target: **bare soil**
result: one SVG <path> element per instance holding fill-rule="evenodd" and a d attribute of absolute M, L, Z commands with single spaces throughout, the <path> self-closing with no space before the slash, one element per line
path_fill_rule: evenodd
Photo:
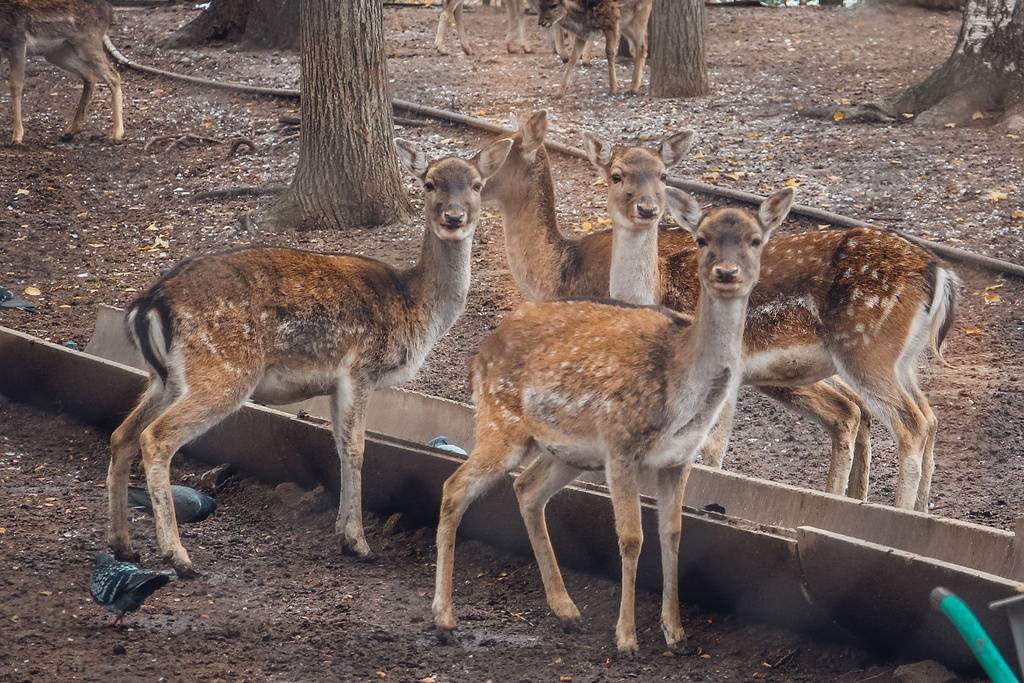
<path fill-rule="evenodd" d="M 188 652 L 192 671 L 229 679 L 374 678 L 378 669 L 401 681 L 435 674 L 455 680 L 537 680 L 575 674 L 580 681 L 686 674 L 699 681 L 767 674 L 785 680 L 824 680 L 866 666 L 862 656 L 691 610 L 686 622 L 713 659 L 662 662 L 657 656 L 608 668 L 615 587 L 577 574 L 569 586 L 591 609 L 587 634 L 562 637 L 547 616 L 531 564 L 468 545 L 460 553 L 459 571 L 472 580 L 458 597 L 478 645 L 439 650 L 426 636 L 432 571 L 429 532 L 412 530 L 388 543 L 382 565 L 357 565 L 321 542 L 330 527 L 327 518 L 303 521 L 292 534 L 262 486 L 231 494 L 219 516 L 186 534 L 209 579 L 173 585 L 157 596 L 135 630 L 118 637 L 103 630 L 83 588 L 91 554 L 102 543 L 104 438 L 63 420 L 9 406 L 4 413 L 0 553 L 5 593 L 0 612 L 1 633 L 18 617 L 14 650 L 0 649 L 0 666 L 17 661 L 20 679 L 44 678 L 58 666 L 86 679 L 108 675 L 185 677 L 178 657 Z M 562 67 L 532 31 L 535 55 L 506 55 L 502 12 L 483 8 L 466 13 L 479 56 L 433 56 L 434 10 L 390 10 L 387 14 L 392 86 L 396 96 L 503 122 L 517 112 L 548 108 L 555 137 L 578 144 L 584 128 L 623 143 L 649 142 L 684 126 L 698 131 L 694 152 L 679 172 L 731 187 L 764 192 L 794 178 L 802 201 L 988 254 L 1023 262 L 1024 175 L 1022 142 L 995 127 L 925 129 L 912 125 L 849 125 L 799 117 L 798 108 L 878 99 L 922 78 L 945 59 L 954 44 L 960 16 L 913 9 L 709 9 L 712 96 L 683 101 L 624 95 L 607 97 L 604 60 L 580 70 L 570 98 L 553 99 Z M 296 102 L 238 96 L 125 71 L 127 142 L 115 146 L 105 140 L 110 108 L 98 100 L 83 138 L 69 144 L 56 141 L 79 96 L 75 79 L 39 60 L 31 60 L 25 87 L 26 145 L 0 149 L 0 286 L 40 289 L 38 315 L 0 309 L 0 323 L 58 342 L 87 343 L 98 303 L 125 305 L 158 274 L 186 256 L 253 241 L 364 254 L 403 266 L 417 256 L 422 225 L 277 235 L 249 231 L 238 218 L 259 213 L 269 200 L 192 201 L 192 194 L 225 187 L 287 183 L 299 148 L 278 129 L 278 117 L 298 114 Z M 1024 400 L 1020 388 L 1024 350 L 1024 282 L 960 268 L 965 284 L 959 318 L 944 350 L 951 367 L 932 362 L 922 369 L 923 382 L 940 421 L 932 502 L 939 514 L 1007 528 L 1024 513 Z M 473 288 L 465 315 L 437 347 L 410 388 L 467 401 L 467 360 L 500 318 L 521 300 L 507 271 L 500 218 L 489 212 L 476 235 Z M 297 55 L 223 48 L 166 52 L 153 46 L 195 13 L 182 6 L 170 9 L 120 11 L 112 39 L 132 58 L 177 71 L 264 85 L 297 85 Z M 828 462 L 822 430 L 751 393 L 743 393 L 727 469 L 812 488 L 823 488 Z M 604 214 L 600 188 L 586 163 L 553 157 L 562 229 L 577 230 Z M 485 138 L 461 128 L 431 123 L 398 131 L 435 155 L 470 154 Z M 871 500 L 892 503 L 895 479 L 893 442 L 876 428 Z M 254 140 L 258 150 L 227 160 L 225 143 L 142 147 L 155 137 L 183 133 Z M 648 595 L 642 613 L 644 647 L 656 647 L 656 598 Z M 786 648 L 800 650 L 784 673 L 760 666 Z M 789 220 L 787 230 L 820 229 L 809 221 Z M 125 642 L 129 658 L 110 655 L 116 642 Z"/>

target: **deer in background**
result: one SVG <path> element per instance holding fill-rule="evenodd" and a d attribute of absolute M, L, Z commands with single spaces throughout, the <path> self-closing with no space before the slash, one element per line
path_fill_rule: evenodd
<path fill-rule="evenodd" d="M 113 122 L 111 140 L 120 141 L 124 135 L 121 78 L 105 56 L 103 40 L 113 20 L 113 10 L 106 0 L 0 0 L 0 49 L 7 57 L 10 64 L 9 81 L 13 115 L 13 144 L 19 144 L 23 141 L 22 98 L 27 56 L 39 54 L 50 62 L 79 76 L 83 83 L 83 89 L 75 114 L 64 131 L 63 139 L 71 139 L 81 131 L 97 82 L 102 81 L 110 87 Z"/>
<path fill-rule="evenodd" d="M 904 391 L 901 378 L 913 374 L 915 363 L 929 343 L 937 349 L 951 326 L 957 295 L 957 276 L 941 260 L 897 236 L 883 231 L 854 229 L 776 236 L 764 253 L 761 281 L 752 299 L 743 343 L 748 365 L 742 381 L 822 425 L 833 439 L 827 491 L 867 499 L 870 463 L 870 415 L 862 403 L 867 401 L 895 436 L 901 472 L 896 497 L 898 506 L 926 510 L 932 468 L 936 419 L 913 377 Z M 580 238 L 566 237 L 558 227 L 550 165 L 543 144 L 547 131 L 547 115 L 540 111 L 522 122 L 506 164 L 484 189 L 484 203 L 502 211 L 508 261 L 515 283 L 526 298 L 536 300 L 609 294 L 613 231 L 594 232 Z M 695 311 L 699 286 L 695 271 L 697 251 L 684 230 L 660 229 L 657 241 L 661 304 L 686 314 Z M 718 427 L 703 448 L 704 463 L 720 468 L 732 425 L 728 404 Z M 822 380 L 831 366 L 863 366 L 877 362 L 866 381 L 832 385 Z M 676 163 L 684 153 L 663 144 L 661 151 L 651 154 L 660 165 Z M 864 346 L 858 322 L 877 345 Z M 609 182 L 609 193 L 627 187 Z M 822 348 L 831 354 L 823 363 Z M 846 331 L 847 317 L 854 330 Z"/>
<path fill-rule="evenodd" d="M 128 529 L 127 484 L 131 463 L 141 449 L 161 553 L 170 560 L 179 576 L 193 575 L 192 563 L 180 540 L 171 503 L 169 465 L 176 451 L 237 410 L 248 398 L 277 405 L 326 394 L 332 398 L 332 425 L 340 461 L 341 494 L 335 529 L 349 549 L 361 558 L 370 557 L 361 516 L 361 480 L 367 403 L 374 388 L 398 385 L 412 378 L 435 343 L 463 313 L 469 288 L 472 238 L 479 219 L 482 186 L 505 160 L 512 142 L 500 139 L 482 150 L 472 162 L 449 157 L 429 163 L 417 146 L 399 139 L 396 143 L 403 166 L 420 181 L 425 194 L 425 228 L 420 259 L 415 266 L 402 272 L 374 259 L 352 255 L 328 255 L 288 248 L 250 247 L 186 259 L 162 277 L 129 308 L 128 329 L 150 368 L 149 385 L 136 407 L 112 435 L 108 479 L 111 548 L 122 559 L 133 555 Z"/>
<path fill-rule="evenodd" d="M 929 347 L 937 353 L 951 322 L 959 285 L 955 274 L 931 254 L 888 232 L 859 229 L 802 234 L 775 240 L 764 253 L 763 284 L 751 297 L 743 376 L 745 383 L 782 388 L 813 383 L 838 374 L 844 382 L 833 387 L 844 399 L 865 401 L 888 427 L 896 441 L 899 464 L 896 504 L 926 512 L 934 461 L 933 452 L 937 420 L 916 380 L 916 364 Z M 595 136 L 586 135 L 587 155 L 608 183 L 608 209 L 613 218 L 614 232 L 654 234 L 642 220 L 644 202 L 654 203 L 665 190 L 664 164 L 653 153 L 633 148 L 618 152 Z M 684 249 L 660 258 L 654 239 L 649 237 L 617 259 L 613 248 L 610 291 L 633 294 L 654 288 L 656 299 L 677 310 L 688 311 L 700 300 L 693 274 L 699 263 L 699 249 Z M 829 492 L 842 494 L 850 475 L 851 452 L 834 452 L 829 478 Z M 861 462 L 858 477 L 866 485 L 868 462 Z"/>
<path fill-rule="evenodd" d="M 638 649 L 634 616 L 636 571 L 643 538 L 638 477 L 642 469 L 657 473 L 658 524 L 663 574 L 662 631 L 671 649 L 687 638 L 679 615 L 678 566 L 683 490 L 695 455 L 738 382 L 742 371 L 742 340 L 747 300 L 757 280 L 763 243 L 784 219 L 794 198 L 790 188 L 768 197 L 756 215 L 744 209 L 719 209 L 702 218 L 698 202 L 675 188 L 668 191 L 669 208 L 699 244 L 698 278 L 702 289 L 693 319 L 659 308 L 583 299 L 524 304 L 507 316 L 480 349 L 471 367 L 476 412 L 476 443 L 471 455 L 445 483 L 437 535 L 438 557 L 433 612 L 437 628 L 445 635 L 457 626 L 452 605 L 452 577 L 456 531 L 467 506 L 493 483 L 524 461 L 533 460 L 515 480 L 514 488 L 552 612 L 568 627 L 578 622 L 580 614 L 565 588 L 547 530 L 544 511 L 548 499 L 586 470 L 604 470 L 611 497 L 622 565 L 621 604 L 615 633 L 618 651 L 634 655 Z"/>
<path fill-rule="evenodd" d="M 466 55 L 473 55 L 473 49 L 469 41 L 463 21 L 463 10 L 464 0 L 442 0 L 443 4 L 435 40 L 435 49 L 442 54 L 448 54 L 447 39 L 447 33 L 449 25 L 454 24 L 457 30 L 461 48 Z M 504 0 L 508 18 L 506 42 L 507 51 L 512 54 L 533 52 L 524 36 L 523 18 L 526 0 Z"/>
<path fill-rule="evenodd" d="M 617 93 L 616 65 L 620 36 L 627 38 L 634 61 L 633 73 L 630 90 L 635 93 L 639 92 L 647 56 L 647 29 L 654 0 L 539 0 L 539 24 L 547 29 L 558 24 L 574 37 L 574 42 L 561 83 L 558 97 L 563 97 L 567 94 L 577 62 L 584 51 L 591 36 L 599 33 L 604 35 L 609 74 L 609 94 Z"/>

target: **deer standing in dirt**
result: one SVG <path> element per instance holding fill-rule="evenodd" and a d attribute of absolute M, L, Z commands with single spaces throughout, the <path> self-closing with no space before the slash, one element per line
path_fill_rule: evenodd
<path fill-rule="evenodd" d="M 548 499 L 586 470 L 604 470 L 611 496 L 622 564 L 622 587 L 616 641 L 619 651 L 632 654 L 638 651 L 634 616 L 637 563 L 643 539 L 638 477 L 641 470 L 656 471 L 663 582 L 662 630 L 670 649 L 686 639 L 679 613 L 678 565 L 683 489 L 695 455 L 742 373 L 742 339 L 747 299 L 757 280 L 762 246 L 787 214 L 794 195 L 788 188 L 767 198 L 756 215 L 743 209 L 719 209 L 704 217 L 697 201 L 675 188 L 668 191 L 669 208 L 699 244 L 700 301 L 692 319 L 658 307 L 640 307 L 611 301 L 573 300 L 524 304 L 504 319 L 473 360 L 472 381 L 477 414 L 475 447 L 469 457 L 445 483 L 437 535 L 438 557 L 433 611 L 437 628 L 445 635 L 456 627 L 451 597 L 455 534 L 462 516 L 471 501 L 523 461 L 534 459 L 515 480 L 514 488 L 541 574 L 550 608 L 565 625 L 575 624 L 581 615 L 565 589 L 546 527 L 544 511 Z"/>
<path fill-rule="evenodd" d="M 276 405 L 323 395 L 332 397 L 332 423 L 340 462 L 341 494 L 335 530 L 349 549 L 362 558 L 370 556 L 361 517 L 361 479 L 367 403 L 375 387 L 399 385 L 413 377 L 431 349 L 463 313 L 469 288 L 472 238 L 479 219 L 481 187 L 505 160 L 512 142 L 500 139 L 482 150 L 472 162 L 448 157 L 429 164 L 421 149 L 400 139 L 396 143 L 403 166 L 421 182 L 425 195 L 425 227 L 421 257 L 416 266 L 402 272 L 374 259 L 351 255 L 328 255 L 288 248 L 250 247 L 187 259 L 163 276 L 130 307 L 127 317 L 128 329 L 150 368 L 149 386 L 136 407 L 111 437 L 112 456 L 107 479 L 111 523 L 109 542 L 119 559 L 133 556 L 128 529 L 127 487 L 130 464 L 141 448 L 160 549 L 180 576 L 192 575 L 192 564 L 180 540 L 171 503 L 169 468 L 173 453 L 238 409 L 249 398 Z"/>
<path fill-rule="evenodd" d="M 933 465 L 933 448 L 937 421 L 915 378 L 915 364 L 930 344 L 936 352 L 951 326 L 958 292 L 957 275 L 936 256 L 887 231 L 854 229 L 776 236 L 765 250 L 760 284 L 753 294 L 744 335 L 745 368 L 742 381 L 822 425 L 833 439 L 827 491 L 867 499 L 870 463 L 870 407 L 895 437 L 899 466 L 896 505 L 926 511 Z M 547 129 L 546 113 L 540 112 L 523 121 L 505 165 L 484 190 L 484 203 L 502 211 L 508 262 L 516 284 L 526 298 L 536 300 L 584 296 L 608 296 L 613 231 L 600 231 L 577 238 L 565 236 L 558 227 L 550 166 L 543 144 Z M 657 238 L 660 304 L 687 314 L 695 311 L 700 289 L 696 273 L 697 251 L 683 230 L 661 229 Z M 720 468 L 731 429 L 731 405 L 727 405 L 718 427 L 703 448 L 704 463 Z M 663 145 L 653 161 L 668 167 L 681 159 L 684 152 Z M 622 191 L 633 182 L 622 167 L 623 185 L 609 181 L 609 192 Z M 821 381 L 837 372 L 850 385 Z M 597 161 L 608 161 L 603 151 Z"/>
<path fill-rule="evenodd" d="M 617 93 L 616 65 L 620 36 L 627 38 L 634 61 L 633 73 L 630 90 L 635 93 L 640 91 L 647 54 L 647 28 L 653 6 L 653 0 L 539 0 L 539 24 L 543 27 L 561 26 L 574 37 L 574 42 L 561 83 L 558 96 L 563 97 L 567 94 L 577 63 L 592 35 L 604 34 L 609 73 L 609 94 Z"/>
<path fill-rule="evenodd" d="M 435 49 L 442 54 L 448 54 L 447 39 L 448 26 L 454 24 L 457 30 L 461 48 L 466 55 L 472 55 L 473 51 L 463 21 L 463 10 L 464 0 L 443 0 L 442 11 L 439 19 L 437 32 L 435 40 Z M 523 22 L 524 11 L 526 0 L 503 0 L 507 11 L 507 28 L 506 45 L 508 53 L 531 53 L 532 49 L 525 38 Z"/>
<path fill-rule="evenodd" d="M 104 81 L 110 89 L 113 120 L 111 139 L 118 142 L 124 137 L 121 78 L 105 56 L 103 40 L 113 20 L 113 10 L 105 0 L 0 0 L 0 49 L 7 57 L 10 64 L 9 82 L 13 115 L 13 144 L 19 144 L 23 141 L 22 96 L 27 56 L 39 54 L 50 62 L 79 76 L 83 83 L 83 89 L 75 114 L 64 131 L 63 139 L 71 139 L 81 131 L 97 82 Z"/>

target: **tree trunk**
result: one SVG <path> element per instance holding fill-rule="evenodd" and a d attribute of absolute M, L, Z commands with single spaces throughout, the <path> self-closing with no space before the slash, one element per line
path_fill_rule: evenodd
<path fill-rule="evenodd" d="M 299 0 L 302 35 L 301 77 L 301 106 L 302 122 L 300 156 L 292 184 L 261 221 L 265 228 L 298 230 L 382 225 L 405 221 L 412 212 L 401 180 L 397 156 L 393 143 L 393 122 L 384 39 L 383 8 L 380 0 Z"/>
<path fill-rule="evenodd" d="M 655 0 L 651 20 L 650 32 L 651 92 L 654 97 L 694 97 L 708 94 L 710 90 L 706 61 L 705 38 L 706 21 L 704 0 Z"/>
<path fill-rule="evenodd" d="M 211 0 L 210 6 L 192 21 L 180 29 L 165 42 L 165 46 L 178 48 L 204 45 L 214 41 L 239 42 L 245 47 L 255 49 L 293 49 L 298 47 L 300 30 L 298 3 L 294 0 Z"/>
<path fill-rule="evenodd" d="M 1024 107 L 1024 0 L 967 0 L 958 41 L 952 55 L 923 82 L 910 88 L 887 102 L 884 107 L 896 115 L 915 114 L 916 122 L 928 125 L 958 124 L 972 120 L 975 112 L 1011 111 Z"/>

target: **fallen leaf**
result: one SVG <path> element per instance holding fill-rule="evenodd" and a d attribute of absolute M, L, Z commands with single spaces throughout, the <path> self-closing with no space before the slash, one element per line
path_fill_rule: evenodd
<path fill-rule="evenodd" d="M 574 678 L 570 675 L 560 675 L 559 678 L 560 683 L 568 683 L 572 681 L 573 679 Z"/>
<path fill-rule="evenodd" d="M 4 535 L 6 532 L 6 528 L 2 527 L 0 527 L 0 535 Z"/>
<path fill-rule="evenodd" d="M 608 217 L 599 217 L 597 220 L 598 225 L 611 225 L 612 223 L 612 219 Z"/>
<path fill-rule="evenodd" d="M 983 296 L 985 302 L 990 305 L 998 303 L 1001 301 L 1001 296 L 995 293 L 986 291 Z"/>
<path fill-rule="evenodd" d="M 598 186 L 607 186 L 607 182 L 604 178 L 600 178 L 594 182 L 593 185 Z"/>
<path fill-rule="evenodd" d="M 1018 220 L 1024 220 L 1024 210 L 1015 210 L 1011 213 L 1011 217 Z"/>
<path fill-rule="evenodd" d="M 845 113 L 840 110 L 835 110 L 832 115 L 832 120 L 837 123 L 845 119 Z"/>
<path fill-rule="evenodd" d="M 1000 289 L 1004 287 L 1006 283 L 1000 283 L 996 284 L 990 285 L 985 288 L 985 291 L 992 291 Z"/>
<path fill-rule="evenodd" d="M 29 296 L 39 296 L 42 294 L 41 290 L 34 286 L 30 286 L 25 288 L 24 293 Z"/>
<path fill-rule="evenodd" d="M 795 188 L 799 185 L 799 181 L 795 178 L 787 178 L 784 182 L 784 187 Z"/>
<path fill-rule="evenodd" d="M 431 676 L 427 676 L 419 680 L 419 683 L 435 683 L 435 678 Z"/>
<path fill-rule="evenodd" d="M 1004 201 L 1008 199 L 1008 195 L 1006 192 L 998 191 L 993 191 L 989 192 L 988 197 L 993 201 Z"/>
<path fill-rule="evenodd" d="M 972 326 L 964 329 L 964 334 L 968 336 L 979 336 L 983 334 L 982 328 Z"/>
<path fill-rule="evenodd" d="M 485 108 L 481 108 L 476 111 L 476 115 L 479 116 L 486 116 L 490 114 L 489 110 Z"/>
<path fill-rule="evenodd" d="M 381 679 L 387 678 L 387 673 L 383 671 L 376 671 L 376 676 Z"/>
<path fill-rule="evenodd" d="M 589 232 L 593 231 L 594 227 L 593 223 L 589 221 L 584 221 L 579 225 L 579 230 L 583 232 Z"/>
<path fill-rule="evenodd" d="M 713 182 L 718 180 L 720 175 L 719 171 L 711 171 L 705 175 L 705 179 Z"/>
<path fill-rule="evenodd" d="M 944 124 L 945 129 L 946 128 L 955 128 L 956 126 L 956 124 L 951 122 Z"/>
<path fill-rule="evenodd" d="M 980 120 L 985 119 L 985 115 L 982 111 L 977 111 L 972 114 L 972 120 Z"/>
<path fill-rule="evenodd" d="M 740 180 L 745 173 L 741 171 L 737 172 L 727 173 L 722 174 L 727 178 L 736 181 Z"/>
<path fill-rule="evenodd" d="M 16 196 L 20 195 L 24 196 L 25 195 L 29 195 L 30 191 L 27 189 L 23 188 L 19 188 L 15 193 Z"/>
<path fill-rule="evenodd" d="M 1011 133 L 1007 133 L 1006 136 L 1009 140 L 1010 139 L 1016 140 L 1020 138 L 1020 136 L 1016 134 Z"/>
<path fill-rule="evenodd" d="M 915 117 L 915 114 L 907 112 L 902 112 L 901 116 L 906 119 L 911 119 Z"/>

